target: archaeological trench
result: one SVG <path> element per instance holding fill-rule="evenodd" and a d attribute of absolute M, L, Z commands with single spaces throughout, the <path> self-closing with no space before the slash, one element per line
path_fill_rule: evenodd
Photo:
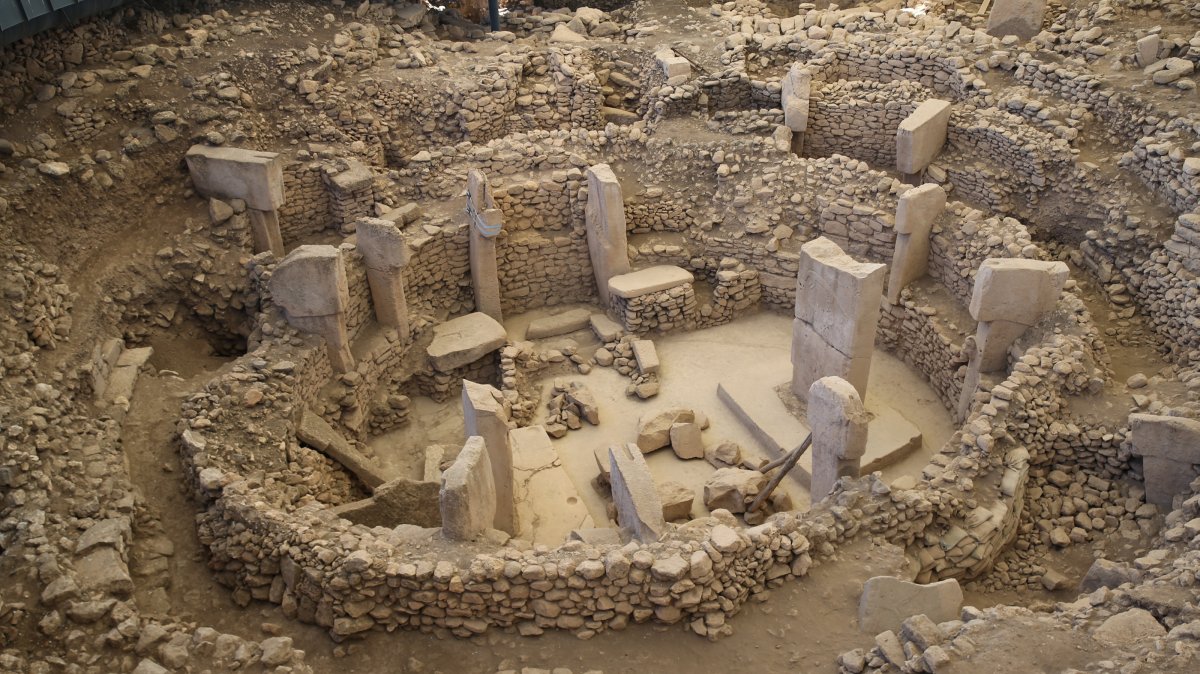
<path fill-rule="evenodd" d="M 778 1 L 372 0 L 0 0 L 0 673 L 23 673 L 774 672 L 1200 672 L 1200 104 L 1200 3 L 1193 0 Z"/>

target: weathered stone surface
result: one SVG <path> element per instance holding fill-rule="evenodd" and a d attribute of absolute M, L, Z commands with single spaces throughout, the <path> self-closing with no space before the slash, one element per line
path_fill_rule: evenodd
<path fill-rule="evenodd" d="M 510 413 L 504 402 L 504 398 L 500 391 L 489 385 L 464 380 L 461 398 L 464 417 L 464 429 L 466 437 L 479 436 L 484 439 L 493 473 L 493 483 L 496 494 L 496 510 L 494 528 L 514 535 L 518 533 L 518 526 L 515 501 L 513 455 L 508 440 Z"/>
<path fill-rule="evenodd" d="M 879 316 L 887 265 L 859 262 L 844 253 L 836 243 L 823 236 L 802 245 L 797 281 L 792 357 L 793 367 L 792 392 L 804 400 L 813 381 L 832 374 L 846 378 L 864 397 Z M 840 359 L 827 351 L 841 353 Z"/>
<path fill-rule="evenodd" d="M 642 416 L 638 423 L 638 432 L 637 445 L 644 454 L 668 446 L 670 442 L 671 427 L 675 424 L 695 421 L 695 414 L 692 410 L 684 408 L 669 408 Z"/>
<path fill-rule="evenodd" d="M 896 152 L 897 170 L 903 174 L 916 174 L 925 169 L 937 155 L 945 144 L 952 103 L 943 100 L 931 99 L 923 102 L 899 125 L 896 134 Z"/>
<path fill-rule="evenodd" d="M 972 317 L 981 322 L 1003 320 L 1031 326 L 1037 323 L 1045 313 L 1053 309 L 1069 277 L 1069 269 L 1065 263 L 1056 261 L 1051 262 L 1018 258 L 989 258 L 982 263 L 977 273 L 969 309 Z"/>
<path fill-rule="evenodd" d="M 314 412 L 305 411 L 296 431 L 297 439 L 304 444 L 325 454 L 336 461 L 353 474 L 369 489 L 375 489 L 385 482 L 382 470 L 371 460 L 364 456 L 322 418 Z"/>
<path fill-rule="evenodd" d="M 473 363 L 503 346 L 507 340 L 507 334 L 503 326 L 487 314 L 476 312 L 449 320 L 435 327 L 433 340 L 427 348 L 427 354 L 434 369 L 440 372 L 450 372 L 457 368 Z"/>
<path fill-rule="evenodd" d="M 657 488 L 659 496 L 663 506 L 663 516 L 666 521 L 672 521 L 684 519 L 689 519 L 695 495 L 692 490 L 677 482 L 667 481 L 658 484 Z"/>
<path fill-rule="evenodd" d="M 1095 631 L 1092 636 L 1097 641 L 1112 646 L 1126 646 L 1145 639 L 1149 639 L 1166 635 L 1166 630 L 1154 617 L 1150 612 L 1140 608 L 1133 608 L 1112 616 L 1105 620 Z"/>
<path fill-rule="evenodd" d="M 271 291 L 273 301 L 284 309 L 290 319 L 297 317 L 316 317 L 343 314 L 349 303 L 345 266 L 340 252 L 337 248 L 327 245 L 303 245 L 294 249 L 279 263 L 271 277 Z"/>
<path fill-rule="evenodd" d="M 988 17 L 987 26 L 987 33 L 999 37 L 1014 35 L 1025 41 L 1040 33 L 1046 7 L 1046 0 L 995 0 Z"/>
<path fill-rule="evenodd" d="M 767 483 L 767 476 L 757 471 L 735 468 L 720 468 L 704 484 L 704 500 L 706 507 L 712 510 L 723 508 L 735 514 L 745 512 L 748 505 Z"/>
<path fill-rule="evenodd" d="M 663 518 L 663 507 L 653 478 L 642 454 L 635 444 L 610 446 L 609 451 L 612 493 L 618 516 L 618 523 L 635 539 L 642 542 L 656 542 L 666 530 L 666 524 Z"/>
<path fill-rule="evenodd" d="M 608 281 L 607 287 L 610 293 L 622 298 L 634 298 L 675 287 L 684 284 L 691 284 L 694 280 L 694 276 L 688 271 L 679 267 L 668 265 L 659 265 L 611 277 Z"/>
<path fill-rule="evenodd" d="M 957 580 L 951 579 L 925 585 L 909 582 L 890 576 L 876 576 L 865 582 L 859 605 L 859 628 L 863 633 L 874 634 L 899 627 L 907 617 L 923 614 L 936 623 L 952 620 L 958 617 L 963 601 L 963 594 Z"/>
<path fill-rule="evenodd" d="M 1172 417 L 1137 413 L 1129 416 L 1132 452 L 1143 457 L 1143 470 L 1147 502 L 1152 503 L 1165 511 L 1171 511 L 1175 495 L 1190 493 L 1190 483 L 1200 475 L 1197 467 L 1200 463 L 1200 421 L 1181 417 Z"/>
<path fill-rule="evenodd" d="M 702 459 L 706 455 L 699 424 L 693 422 L 673 423 L 670 430 L 670 441 L 673 452 L 681 459 Z"/>
<path fill-rule="evenodd" d="M 439 492 L 439 482 L 419 481 L 403 478 L 396 478 L 385 482 L 375 488 L 370 498 L 343 504 L 332 509 L 335 514 L 354 523 L 370 527 L 379 526 L 390 528 L 403 524 L 434 528 L 441 526 L 442 521 L 438 506 Z"/>
<path fill-rule="evenodd" d="M 592 314 L 586 309 L 574 309 L 533 320 L 528 326 L 526 332 L 526 339 L 537 339 L 551 337 L 569 333 L 589 327 Z"/>
<path fill-rule="evenodd" d="M 448 538 L 459 540 L 472 540 L 492 528 L 495 517 L 497 498 L 489 456 L 484 439 L 479 436 L 471 436 L 467 441 L 453 464 L 443 474 L 439 500 L 443 534 Z"/>
<path fill-rule="evenodd" d="M 283 181 L 283 158 L 276 153 L 235 148 L 194 145 L 187 151 L 185 158 L 195 187 L 201 195 L 223 199 L 242 199 L 251 208 L 266 211 L 276 210 L 284 204 Z"/>
<path fill-rule="evenodd" d="M 127 596 L 133 592 L 133 584 L 127 565 L 117 550 L 111 547 L 99 547 L 90 551 L 75 561 L 76 580 L 82 592 L 96 592 L 121 596 Z"/>
<path fill-rule="evenodd" d="M 812 430 L 812 474 L 810 491 L 814 502 L 826 497 L 840 477 L 858 477 L 860 460 L 866 451 L 869 417 L 855 388 L 847 381 L 838 377 L 824 377 L 811 385 L 808 400 L 808 422 Z"/>
<path fill-rule="evenodd" d="M 613 277 L 630 271 L 627 242 L 627 231 L 623 197 L 620 183 L 608 164 L 598 164 L 587 169 L 588 197 L 585 209 L 585 219 L 590 256 L 602 305 L 607 307 L 609 300 L 609 280 Z"/>
<path fill-rule="evenodd" d="M 654 343 L 650 340 L 634 340 L 631 344 L 636 362 L 637 362 L 639 371 L 643 374 L 648 374 L 657 373 L 660 368 L 660 361 Z"/>

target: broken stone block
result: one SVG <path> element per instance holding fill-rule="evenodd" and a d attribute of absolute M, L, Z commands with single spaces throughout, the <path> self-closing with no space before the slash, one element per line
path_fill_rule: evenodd
<path fill-rule="evenodd" d="M 472 540 L 492 528 L 496 513 L 497 499 L 492 470 L 484 438 L 472 435 L 467 441 L 452 466 L 443 474 L 439 500 L 443 535 L 453 540 Z"/>
<path fill-rule="evenodd" d="M 683 423 L 696 421 L 694 411 L 684 408 L 669 408 L 649 415 L 645 415 L 639 420 L 638 429 L 637 445 L 643 453 L 648 453 L 669 445 L 671 428 L 675 423 Z"/>
<path fill-rule="evenodd" d="M 962 607 L 963 594 L 957 580 L 952 579 L 924 585 L 906 581 L 890 576 L 879 576 L 867 579 L 859 603 L 859 629 L 864 633 L 869 634 L 897 628 L 909 617 L 922 614 L 937 623 L 956 619 Z"/>
<path fill-rule="evenodd" d="M 722 508 L 736 514 L 745 512 L 748 505 L 766 485 L 768 481 L 767 476 L 757 471 L 735 468 L 720 468 L 704 483 L 704 502 L 709 511 Z"/>
<path fill-rule="evenodd" d="M 618 340 L 624 333 L 624 329 L 620 324 L 603 314 L 592 314 L 589 319 L 591 328 L 600 341 L 606 343 Z"/>
<path fill-rule="evenodd" d="M 1133 608 L 1110 617 L 1101 624 L 1092 635 L 1095 640 L 1110 646 L 1127 646 L 1146 639 L 1150 639 L 1166 635 L 1166 630 L 1154 617 L 1150 612 L 1140 608 Z"/>
<path fill-rule="evenodd" d="M 673 423 L 670 430 L 670 443 L 675 454 L 681 459 L 704 459 L 705 452 L 699 424 L 693 422 Z"/>
<path fill-rule="evenodd" d="M 573 381 L 565 395 L 567 402 L 578 408 L 580 416 L 592 425 L 598 425 L 600 421 L 597 402 L 591 390 L 581 383 Z"/>
<path fill-rule="evenodd" d="M 592 314 L 586 309 L 574 309 L 534 320 L 527 327 L 525 339 L 541 339 L 566 334 L 589 327 Z"/>
<path fill-rule="evenodd" d="M 945 145 L 952 103 L 943 100 L 931 99 L 923 102 L 906 118 L 900 124 L 896 133 L 896 155 L 897 169 L 900 173 L 909 175 L 920 173 L 929 165 Z"/>
<path fill-rule="evenodd" d="M 987 30 L 988 34 L 998 37 L 1014 35 L 1023 40 L 1028 40 L 1040 32 L 1046 7 L 1046 0 L 995 0 L 991 10 L 988 15 Z"/>
<path fill-rule="evenodd" d="M 706 459 L 713 465 L 719 468 L 725 466 L 737 466 L 741 461 L 741 447 L 735 442 L 730 440 L 726 440 L 707 451 Z"/>
<path fill-rule="evenodd" d="M 692 490 L 674 481 L 667 481 L 658 484 L 658 493 L 663 505 L 663 516 L 666 521 L 672 521 L 684 519 L 689 519 L 695 495 Z"/>
<path fill-rule="evenodd" d="M 634 340 L 631 345 L 639 370 L 643 374 L 648 374 L 657 373 L 660 367 L 660 363 L 654 343 L 649 340 Z"/>
<path fill-rule="evenodd" d="M 427 354 L 434 369 L 440 372 L 448 373 L 457 368 L 473 363 L 504 346 L 507 339 L 507 334 L 503 326 L 487 314 L 476 312 L 447 321 L 433 328 L 434 337 L 427 349 Z"/>
<path fill-rule="evenodd" d="M 1126 583 L 1136 583 L 1140 578 L 1140 572 L 1126 565 L 1104 559 L 1096 559 L 1078 586 L 1081 593 L 1089 593 L 1102 587 L 1109 588 L 1116 588 Z"/>
<path fill-rule="evenodd" d="M 336 461 L 353 474 L 369 489 L 374 489 L 386 482 L 381 470 L 374 461 L 364 456 L 321 417 L 310 410 L 306 410 L 296 430 L 297 439 L 304 444 L 323 453 Z"/>
<path fill-rule="evenodd" d="M 656 542 L 666 530 L 666 524 L 663 518 L 663 507 L 659 497 L 657 488 L 642 453 L 635 444 L 613 445 L 609 449 L 612 492 L 618 523 L 635 539 L 643 543 Z"/>
<path fill-rule="evenodd" d="M 121 596 L 126 596 L 133 592 L 133 584 L 127 565 L 117 550 L 111 547 L 98 547 L 75 561 L 75 567 L 77 583 L 83 592 L 96 592 Z"/>

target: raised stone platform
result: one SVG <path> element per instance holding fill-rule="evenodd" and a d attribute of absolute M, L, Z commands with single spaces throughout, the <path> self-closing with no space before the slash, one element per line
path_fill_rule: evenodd
<path fill-rule="evenodd" d="M 809 432 L 809 426 L 781 398 L 777 388 L 757 381 L 729 380 L 718 383 L 718 396 L 772 456 L 781 456 L 800 444 Z M 861 463 L 861 471 L 864 475 L 897 462 L 922 445 L 922 433 L 914 424 L 892 407 L 876 402 L 868 402 L 867 409 L 872 418 L 868 425 L 867 449 Z M 790 476 L 806 487 L 810 484 L 812 467 L 811 449 L 800 460 Z"/>
<path fill-rule="evenodd" d="M 660 265 L 612 277 L 607 284 L 611 294 L 625 299 L 640 297 L 647 294 L 664 290 L 683 284 L 691 284 L 694 280 L 693 275 L 686 270 L 676 266 L 666 265 Z"/>
<path fill-rule="evenodd" d="M 476 312 L 449 320 L 435 327 L 433 340 L 427 348 L 427 353 L 432 367 L 439 372 L 450 372 L 457 368 L 470 364 L 503 346 L 507 339 L 507 332 L 501 324 L 491 317 L 483 313 Z"/>

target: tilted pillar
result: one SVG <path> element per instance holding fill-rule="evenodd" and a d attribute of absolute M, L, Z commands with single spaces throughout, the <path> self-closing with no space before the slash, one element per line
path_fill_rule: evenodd
<path fill-rule="evenodd" d="M 364 219 L 357 223 L 357 246 L 365 261 L 372 300 L 378 322 L 383 326 L 395 329 L 403 340 L 407 341 L 410 335 L 408 314 L 403 277 L 403 271 L 410 261 L 410 252 L 406 239 L 393 222 L 379 219 Z"/>
<path fill-rule="evenodd" d="M 499 322 L 503 321 L 496 249 L 496 239 L 503 227 L 502 212 L 497 208 L 484 172 L 475 169 L 468 171 L 467 210 L 470 226 L 469 255 L 476 310 L 490 316 Z"/>
<path fill-rule="evenodd" d="M 284 311 L 289 323 L 301 331 L 321 335 L 325 340 L 329 359 L 334 370 L 340 374 L 354 370 L 354 360 L 349 347 L 349 340 L 345 313 L 349 303 L 349 298 L 344 263 L 340 250 L 330 245 L 304 245 L 296 248 L 279 263 L 272 274 L 270 285 L 273 301 Z"/>
<path fill-rule="evenodd" d="M 898 304 L 902 289 L 910 283 L 925 276 L 927 272 L 932 226 L 944 209 L 946 201 L 945 191 L 939 185 L 927 184 L 908 190 L 900 196 L 895 219 L 896 243 L 888 282 L 887 297 L 890 304 Z"/>
<path fill-rule="evenodd" d="M 608 307 L 610 299 L 608 283 L 613 276 L 628 273 L 631 269 L 628 256 L 627 234 L 621 186 L 608 164 L 598 164 L 587 169 L 588 193 L 585 215 L 589 252 L 601 305 Z"/>
<path fill-rule="evenodd" d="M 508 443 L 509 421 L 509 410 L 504 404 L 502 394 L 492 386 L 464 380 L 462 394 L 465 433 L 467 437 L 478 436 L 482 437 L 487 448 L 496 497 L 494 528 L 516 536 L 519 532 L 516 515 L 512 451 Z"/>
<path fill-rule="evenodd" d="M 974 348 L 958 409 L 959 418 L 965 418 L 981 374 L 1001 370 L 1006 366 L 1008 350 L 1023 333 L 1054 309 L 1069 277 L 1069 269 L 1065 263 L 1015 258 L 989 258 L 982 263 L 976 275 L 969 311 L 978 322 Z"/>

